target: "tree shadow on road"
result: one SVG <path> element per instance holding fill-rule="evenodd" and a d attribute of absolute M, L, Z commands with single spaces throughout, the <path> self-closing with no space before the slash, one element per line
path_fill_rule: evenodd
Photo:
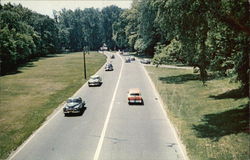
<path fill-rule="evenodd" d="M 240 106 L 235 109 L 234 109 L 219 113 L 211 114 L 204 115 L 202 119 L 201 118 L 202 123 L 197 125 L 193 125 L 192 129 L 196 131 L 196 136 L 200 138 L 208 138 L 214 141 L 217 141 L 224 136 L 232 134 L 245 133 L 250 133 L 249 126 L 249 104 L 245 104 Z"/>

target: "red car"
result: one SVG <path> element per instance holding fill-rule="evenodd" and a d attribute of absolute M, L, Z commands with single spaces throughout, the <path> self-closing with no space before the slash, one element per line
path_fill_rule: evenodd
<path fill-rule="evenodd" d="M 133 89 L 129 89 L 128 94 L 128 104 L 142 104 L 142 105 L 144 104 L 143 99 L 141 95 L 140 89 L 138 88 L 131 88 Z"/>

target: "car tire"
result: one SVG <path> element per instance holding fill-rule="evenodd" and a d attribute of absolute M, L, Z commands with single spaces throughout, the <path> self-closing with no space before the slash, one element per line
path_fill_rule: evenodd
<path fill-rule="evenodd" d="M 64 113 L 64 116 L 67 117 L 69 115 L 66 113 Z"/>
<path fill-rule="evenodd" d="M 141 105 L 144 105 L 144 101 L 142 99 Z"/>

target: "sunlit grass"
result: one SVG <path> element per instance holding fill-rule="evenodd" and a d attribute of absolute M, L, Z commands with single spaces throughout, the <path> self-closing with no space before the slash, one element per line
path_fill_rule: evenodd
<path fill-rule="evenodd" d="M 10 152 L 18 146 L 36 129 L 37 129 L 50 113 L 61 103 L 70 96 L 85 83 L 83 76 L 83 62 L 82 53 L 73 53 L 71 54 L 61 54 L 45 58 L 41 58 L 37 61 L 32 62 L 25 67 L 19 68 L 19 73 L 0 77 L 0 159 L 6 158 Z M 106 61 L 106 57 L 103 55 L 92 51 L 91 53 L 86 55 L 87 67 L 87 75 L 88 77 L 96 72 Z"/>
<path fill-rule="evenodd" d="M 220 160 L 245 160 L 250 159 L 249 144 L 250 146 L 249 125 L 249 115 L 248 98 L 241 96 L 240 90 L 238 90 L 239 84 L 233 83 L 229 83 L 229 78 L 221 79 L 215 79 L 207 81 L 207 86 L 203 86 L 201 82 L 198 80 L 198 76 L 192 73 L 192 70 L 173 69 L 149 67 L 146 67 L 164 102 L 167 113 L 177 129 L 180 137 L 187 149 L 188 155 L 191 160 L 209 160 L 213 159 Z"/>

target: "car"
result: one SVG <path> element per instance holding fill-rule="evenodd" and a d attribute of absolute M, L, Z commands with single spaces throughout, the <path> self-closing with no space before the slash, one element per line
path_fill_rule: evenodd
<path fill-rule="evenodd" d="M 69 98 L 63 108 L 64 115 L 67 116 L 69 114 L 80 114 L 84 112 L 85 108 L 85 104 L 86 104 L 84 100 L 83 102 L 81 97 L 72 97 L 70 98 Z"/>
<path fill-rule="evenodd" d="M 140 61 L 142 64 L 150 64 L 152 62 L 148 59 L 145 58 Z"/>
<path fill-rule="evenodd" d="M 113 71 L 113 65 L 111 63 L 107 63 L 105 67 L 105 71 Z"/>
<path fill-rule="evenodd" d="M 133 56 L 130 57 L 131 61 L 135 61 L 135 57 Z"/>
<path fill-rule="evenodd" d="M 111 55 L 110 58 L 113 59 L 116 57 L 113 55 Z"/>
<path fill-rule="evenodd" d="M 130 57 L 126 57 L 125 59 L 125 63 L 130 63 L 131 61 Z"/>
<path fill-rule="evenodd" d="M 88 85 L 89 87 L 94 86 L 101 86 L 103 82 L 102 83 L 102 78 L 98 75 L 93 75 L 93 77 L 92 75 L 88 81 Z"/>
<path fill-rule="evenodd" d="M 129 88 L 128 95 L 128 102 L 129 106 L 131 104 L 139 104 L 143 105 L 144 103 L 141 93 L 140 89 L 138 88 L 131 88 L 130 90 Z"/>

